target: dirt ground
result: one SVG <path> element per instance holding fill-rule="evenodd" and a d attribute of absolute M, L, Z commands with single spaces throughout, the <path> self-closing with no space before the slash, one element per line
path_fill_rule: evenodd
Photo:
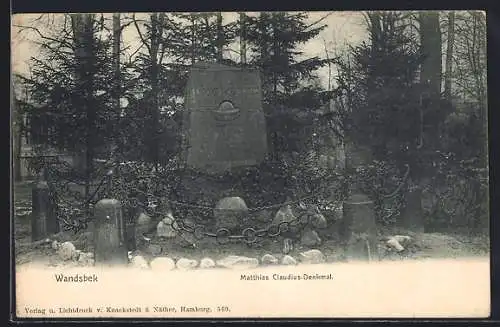
<path fill-rule="evenodd" d="M 282 239 L 265 239 L 260 243 L 250 247 L 240 241 L 222 245 L 218 244 L 212 239 L 207 239 L 197 242 L 196 247 L 189 247 L 181 240 L 177 238 L 171 240 L 162 240 L 152 239 L 149 244 L 145 244 L 142 248 L 133 252 L 143 255 L 148 261 L 154 257 L 147 250 L 149 245 L 161 248 L 161 252 L 154 256 L 167 256 L 175 260 L 183 257 L 198 260 L 207 257 L 217 260 L 230 255 L 239 255 L 259 258 L 268 253 L 281 260 L 282 255 Z M 376 254 L 373 260 L 408 260 L 438 258 L 459 258 L 464 257 L 489 256 L 489 240 L 485 237 L 476 236 L 472 237 L 460 235 L 454 235 L 439 233 L 424 233 L 420 234 L 408 233 L 398 233 L 402 235 L 409 235 L 413 237 L 414 243 L 410 253 L 405 252 L 403 256 L 396 253 L 391 253 L 380 259 Z M 31 243 L 29 215 L 22 218 L 16 217 L 16 241 L 15 262 L 19 265 L 32 262 L 41 263 L 51 266 L 58 266 L 68 264 L 62 261 L 49 243 L 43 244 L 35 244 Z M 61 232 L 50 239 L 61 241 L 71 241 L 80 250 L 87 252 L 92 252 L 92 233 L 87 231 L 75 235 L 71 232 Z M 325 240 L 321 246 L 317 247 L 326 257 L 326 262 L 333 262 L 344 261 L 343 248 L 336 240 Z M 296 244 L 290 255 L 297 257 L 300 252 L 310 249 Z"/>
<path fill-rule="evenodd" d="M 485 236 L 475 236 L 452 233 L 425 233 L 417 234 L 402 230 L 393 230 L 385 229 L 379 231 L 380 236 L 389 235 L 410 235 L 413 239 L 411 251 L 407 251 L 402 255 L 393 253 L 381 258 L 374 251 L 373 260 L 408 260 L 438 258 L 485 257 L 489 256 L 489 238 Z M 242 242 L 237 242 L 221 245 L 211 238 L 198 241 L 196 247 L 187 247 L 185 242 L 178 238 L 167 240 L 160 240 L 153 238 L 150 242 L 135 252 L 151 260 L 153 256 L 147 252 L 148 247 L 152 244 L 162 251 L 155 256 L 167 256 L 175 260 L 183 257 L 198 260 L 207 257 L 217 260 L 230 255 L 239 255 L 258 258 L 267 253 L 273 255 L 280 260 L 282 256 L 282 239 L 265 239 L 260 243 L 250 247 Z M 32 244 L 31 239 L 31 229 L 30 220 L 31 214 L 30 189 L 26 187 L 19 187 L 16 191 L 14 218 L 15 254 L 16 265 L 20 265 L 34 262 L 52 266 L 58 266 L 70 264 L 61 260 L 50 243 L 40 244 Z M 71 232 L 61 232 L 50 239 L 61 241 L 71 241 L 77 249 L 86 252 L 93 252 L 91 226 L 88 230 L 75 234 Z M 323 234 L 323 244 L 317 248 L 323 252 L 327 262 L 333 262 L 344 261 L 343 248 L 334 235 L 329 239 L 327 230 Z M 296 258 L 300 252 L 310 249 L 296 245 L 290 254 Z"/>

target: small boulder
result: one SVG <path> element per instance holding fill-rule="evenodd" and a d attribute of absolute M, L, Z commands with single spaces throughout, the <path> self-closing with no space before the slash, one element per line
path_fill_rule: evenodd
<path fill-rule="evenodd" d="M 290 222 L 296 219 L 296 217 L 294 214 L 290 205 L 287 205 L 283 207 L 276 213 L 274 220 L 273 218 L 272 224 L 276 225 L 282 222 Z"/>
<path fill-rule="evenodd" d="M 319 213 L 313 213 L 311 219 L 311 225 L 316 229 L 323 229 L 327 228 L 327 221 L 323 214 Z"/>
<path fill-rule="evenodd" d="M 271 265 L 276 264 L 278 263 L 278 259 L 272 255 L 270 254 L 264 254 L 261 259 L 261 263 L 264 265 Z"/>
<path fill-rule="evenodd" d="M 78 260 L 79 263 L 86 266 L 90 266 L 94 265 L 94 254 L 91 252 L 82 252 L 79 257 Z"/>
<path fill-rule="evenodd" d="M 76 249 L 74 245 L 70 242 L 65 242 L 61 244 L 58 250 L 58 253 L 62 260 L 67 261 L 73 259 L 76 255 Z"/>
<path fill-rule="evenodd" d="M 137 220 L 137 225 L 146 225 L 150 223 L 151 221 L 151 217 L 145 213 L 143 212 L 141 212 Z"/>
<path fill-rule="evenodd" d="M 54 240 L 51 245 L 52 249 L 57 251 L 59 249 L 60 245 L 60 243 L 56 240 Z"/>
<path fill-rule="evenodd" d="M 324 255 L 321 251 L 316 249 L 311 250 L 300 253 L 300 261 L 303 263 L 312 264 L 316 264 L 323 263 L 327 260 L 326 259 Z"/>
<path fill-rule="evenodd" d="M 396 238 L 392 237 L 385 243 L 389 246 L 389 247 L 394 249 L 398 252 L 400 252 L 404 251 L 404 248 Z"/>
<path fill-rule="evenodd" d="M 153 259 L 150 263 L 151 269 L 156 270 L 171 270 L 175 269 L 176 265 L 173 259 L 166 257 L 158 257 Z"/>
<path fill-rule="evenodd" d="M 402 246 L 406 247 L 408 245 L 412 242 L 412 238 L 410 236 L 404 235 L 396 235 L 392 237 L 392 238 L 399 242 Z"/>
<path fill-rule="evenodd" d="M 133 256 L 131 260 L 131 265 L 135 268 L 144 269 L 148 269 L 149 267 L 148 263 L 145 258 L 139 255 L 135 256 Z"/>
<path fill-rule="evenodd" d="M 78 261 L 80 256 L 82 252 L 81 250 L 75 250 L 73 253 L 72 260 L 74 261 Z"/>
<path fill-rule="evenodd" d="M 147 244 L 151 239 L 149 234 L 156 228 L 156 224 L 152 221 L 151 217 L 146 214 L 142 212 L 139 215 L 139 216 L 135 225 L 135 239 L 137 248 L 142 248 L 143 244 Z M 148 234 L 148 236 L 145 235 Z"/>
<path fill-rule="evenodd" d="M 226 228 L 230 230 L 233 230 L 241 226 L 248 213 L 248 209 L 246 204 L 244 200 L 240 197 L 227 197 L 220 200 L 216 205 L 214 211 L 214 216 L 216 223 L 216 228 Z"/>
<path fill-rule="evenodd" d="M 272 213 L 268 210 L 262 210 L 253 215 L 254 220 L 261 223 L 270 223 L 272 220 Z"/>
<path fill-rule="evenodd" d="M 157 228 L 157 236 L 160 237 L 169 238 L 167 239 L 174 238 L 177 234 L 177 232 L 173 229 L 172 224 L 175 220 L 173 216 L 169 213 L 163 220 L 158 223 Z"/>
<path fill-rule="evenodd" d="M 259 263 L 258 259 L 242 256 L 231 255 L 227 257 L 216 262 L 217 265 L 222 267 L 229 268 L 244 269 L 248 269 L 258 267 Z"/>
<path fill-rule="evenodd" d="M 203 269 L 212 268 L 214 268 L 216 265 L 215 261 L 210 258 L 202 258 L 200 262 L 199 267 Z"/>
<path fill-rule="evenodd" d="M 314 247 L 320 245 L 322 241 L 315 230 L 309 229 L 305 229 L 302 234 L 301 239 L 301 245 L 308 247 Z"/>
<path fill-rule="evenodd" d="M 198 263 L 196 260 L 184 258 L 182 258 L 177 261 L 176 266 L 179 269 L 186 270 L 193 269 L 197 267 Z"/>
<path fill-rule="evenodd" d="M 147 252 L 154 256 L 156 256 L 162 253 L 162 249 L 161 245 L 157 244 L 148 244 L 147 248 Z"/>
<path fill-rule="evenodd" d="M 285 255 L 282 259 L 281 264 L 286 265 L 297 265 L 297 261 L 291 256 L 289 255 Z"/>

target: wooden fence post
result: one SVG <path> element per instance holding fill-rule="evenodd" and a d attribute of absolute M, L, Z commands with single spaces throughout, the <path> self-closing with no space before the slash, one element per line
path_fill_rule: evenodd
<path fill-rule="evenodd" d="M 32 208 L 31 223 L 32 229 L 31 234 L 32 242 L 46 238 L 52 234 L 58 233 L 60 229 L 55 212 L 53 204 L 50 198 L 48 184 L 44 179 L 42 174 L 38 181 L 32 189 Z"/>
<path fill-rule="evenodd" d="M 94 256 L 96 265 L 117 265 L 128 264 L 128 256 L 126 244 L 125 231 L 121 203 L 115 199 L 102 199 L 95 205 L 94 212 L 95 221 L 94 240 Z"/>

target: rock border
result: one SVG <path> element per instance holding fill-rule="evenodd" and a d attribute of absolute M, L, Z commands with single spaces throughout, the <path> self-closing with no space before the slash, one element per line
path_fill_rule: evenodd
<path fill-rule="evenodd" d="M 313 249 L 299 254 L 299 260 L 290 255 L 286 255 L 280 260 L 272 254 L 268 253 L 264 254 L 260 259 L 252 257 L 234 255 L 230 255 L 218 260 L 215 260 L 209 257 L 205 257 L 200 260 L 191 259 L 183 257 L 176 260 L 167 256 L 156 256 L 148 261 L 143 255 L 139 254 L 134 255 L 132 251 L 128 251 L 128 266 L 132 268 L 146 269 L 171 270 L 192 270 L 196 269 L 200 270 L 217 268 L 234 269 L 254 269 L 260 267 L 279 266 L 296 265 L 300 263 L 321 263 L 325 262 L 325 257 L 319 249 Z M 83 252 L 75 247 L 73 243 L 69 241 L 61 242 L 55 240 L 45 239 L 44 243 L 49 244 L 63 262 L 76 262 L 84 266 L 95 266 L 94 256 L 92 252 Z M 318 261 L 318 257 L 324 259 Z"/>
<path fill-rule="evenodd" d="M 183 257 L 176 260 L 167 256 L 155 256 L 148 261 L 143 255 L 139 254 L 134 255 L 132 251 L 128 251 L 128 266 L 133 268 L 148 269 L 177 270 L 211 269 L 215 268 L 236 269 L 253 269 L 261 267 L 278 266 L 286 266 L 304 264 L 317 264 L 326 263 L 326 256 L 318 249 L 312 249 L 298 253 L 298 259 L 288 254 L 282 256 L 281 260 L 272 254 L 268 253 L 264 254 L 260 259 L 251 257 L 236 255 L 230 255 L 218 260 L 215 260 L 209 257 L 205 257 L 200 260 L 192 259 Z M 74 262 L 81 266 L 95 266 L 94 253 L 78 250 L 71 241 L 61 242 L 48 238 L 38 242 L 39 243 L 49 245 L 57 254 L 63 262 Z M 384 245 L 389 248 L 393 248 L 397 252 L 401 252 L 404 248 L 401 244 L 406 245 L 412 241 L 412 238 L 408 236 L 396 235 L 385 239 Z"/>

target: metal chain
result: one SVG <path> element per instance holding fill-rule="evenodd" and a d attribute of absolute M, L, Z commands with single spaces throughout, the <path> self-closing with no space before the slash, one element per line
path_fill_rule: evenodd
<path fill-rule="evenodd" d="M 247 244 L 251 245 L 266 237 L 275 238 L 287 232 L 291 232 L 291 227 L 300 228 L 294 232 L 302 231 L 311 221 L 311 215 L 307 212 L 303 212 L 297 217 L 290 221 L 284 221 L 277 224 L 271 224 L 265 228 L 259 229 L 248 227 L 242 230 L 241 234 L 232 235 L 230 230 L 226 228 L 220 228 L 214 233 L 206 231 L 206 226 L 199 224 L 191 225 L 180 219 L 174 219 L 169 226 L 178 233 L 185 232 L 192 234 L 198 240 L 207 237 L 215 238 L 218 244 L 222 245 L 228 243 L 232 240 L 241 240 Z"/>
<path fill-rule="evenodd" d="M 309 195 L 299 198 L 299 199 L 271 205 L 248 208 L 248 211 L 253 213 L 265 210 L 280 208 L 287 205 L 300 204 L 306 200 L 316 197 L 321 194 L 320 191 L 325 185 L 320 185 L 313 191 Z M 180 206 L 200 209 L 209 210 L 213 210 L 213 207 L 183 202 L 167 199 L 168 200 L 162 199 L 165 201 Z M 157 195 L 150 193 L 135 187 L 129 188 L 134 191 L 142 194 L 148 197 L 156 198 L 161 199 Z M 325 183 L 324 184 L 335 177 L 339 178 L 337 174 L 331 174 L 328 176 L 323 176 L 318 179 L 322 179 Z M 217 209 L 222 210 L 232 211 L 234 209 Z"/>
<path fill-rule="evenodd" d="M 91 217 L 67 219 L 68 216 L 74 215 L 80 213 L 82 209 L 89 205 L 92 205 L 93 200 L 109 177 L 107 173 L 101 180 L 92 194 L 86 199 L 78 203 L 78 207 L 71 210 L 71 212 L 63 207 L 55 206 L 56 214 L 56 218 L 64 230 L 69 231 L 73 231 L 75 234 L 82 230 L 86 229 L 91 219 Z M 47 183 L 49 187 L 49 195 L 52 203 L 59 201 L 71 204 L 72 207 L 75 204 L 57 195 L 59 194 L 55 189 L 57 187 L 59 192 L 64 192 L 72 196 L 77 200 L 83 196 L 77 191 L 73 191 L 68 187 L 69 183 L 74 183 L 82 185 L 76 181 L 68 178 L 63 178 L 66 180 L 60 185 L 53 185 L 53 183 Z M 52 172 L 54 176 L 60 177 L 60 172 L 48 165 L 44 165 L 50 175 Z M 66 163 L 58 161 L 59 164 L 67 165 Z"/>
<path fill-rule="evenodd" d="M 303 219 L 304 213 L 297 218 L 289 222 L 283 222 L 277 225 L 270 225 L 263 229 L 245 228 L 240 235 L 232 235 L 228 229 L 224 228 L 218 229 L 216 233 L 211 233 L 205 230 L 205 226 L 200 224 L 193 226 L 189 226 L 179 219 L 175 219 L 170 226 L 175 230 L 186 232 L 193 234 L 195 238 L 200 239 L 205 236 L 208 237 L 216 237 L 218 244 L 225 244 L 230 239 L 242 240 L 248 244 L 254 244 L 259 238 L 268 237 L 276 237 L 289 230 L 290 226 L 297 227 L 305 227 L 309 221 L 309 218 Z M 339 174 L 330 174 L 317 179 L 324 181 L 319 186 L 308 195 L 298 199 L 272 205 L 249 208 L 248 212 L 253 213 L 265 210 L 280 208 L 287 205 L 297 204 L 302 207 L 305 200 L 311 199 L 323 195 L 320 191 L 328 181 L 335 177 L 338 178 Z M 166 200 L 138 188 L 133 187 L 128 189 L 144 195 L 148 198 L 155 198 L 181 207 L 192 208 L 203 210 L 213 210 L 213 207 L 201 205 L 177 201 L 170 199 Z M 64 218 L 61 212 L 58 218 L 66 230 L 72 230 L 76 233 L 81 230 L 86 228 L 90 217 L 82 219 L 72 219 L 71 222 Z M 90 204 L 105 183 L 110 178 L 109 173 L 102 178 L 94 192 L 80 204 L 80 207 L 84 207 Z M 381 195 L 384 199 L 396 196 L 401 189 L 409 174 L 409 165 L 402 181 L 395 191 L 387 195 Z M 68 187 L 67 192 L 81 195 L 77 192 L 71 192 Z M 65 186 L 70 182 L 68 181 Z"/>

